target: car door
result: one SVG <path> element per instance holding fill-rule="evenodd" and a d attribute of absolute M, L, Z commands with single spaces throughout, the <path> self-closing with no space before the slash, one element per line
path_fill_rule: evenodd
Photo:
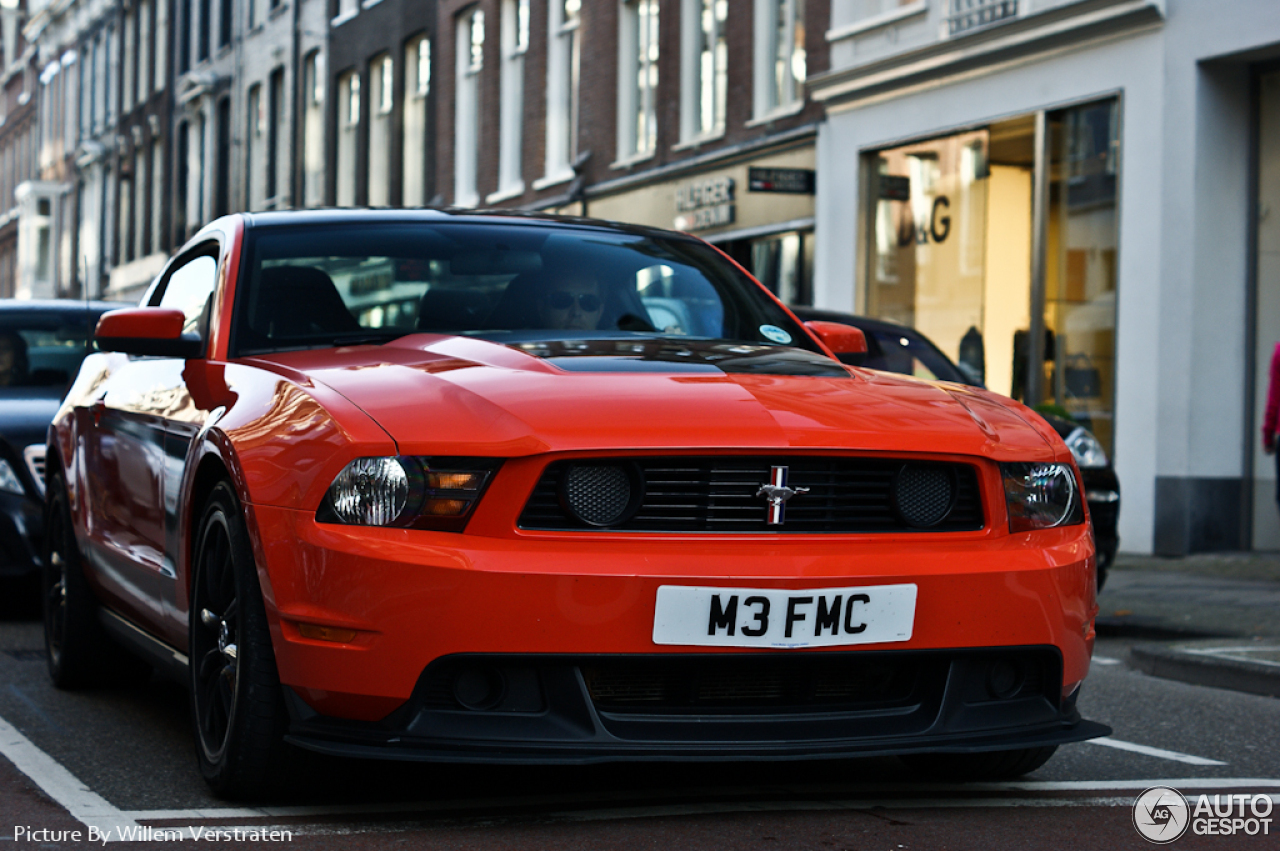
<path fill-rule="evenodd" d="M 118 610 L 159 634 L 165 611 L 172 611 L 176 574 L 174 542 L 178 493 L 189 440 L 198 428 L 202 413 L 194 409 L 184 378 L 185 362 L 182 358 L 123 356 L 99 388 L 91 407 L 91 430 L 84 447 L 88 479 L 86 491 L 92 520 L 87 525 L 87 553 L 103 591 Z M 212 296 L 217 282 L 219 246 L 215 241 L 192 249 L 171 263 L 147 301 L 147 305 L 181 309 L 186 319 L 183 333 L 197 333 L 207 341 Z"/>

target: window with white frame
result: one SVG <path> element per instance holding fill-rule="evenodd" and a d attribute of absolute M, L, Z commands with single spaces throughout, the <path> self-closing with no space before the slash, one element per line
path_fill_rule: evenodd
<path fill-rule="evenodd" d="M 757 119 L 768 118 L 771 114 L 797 112 L 804 100 L 804 83 L 807 75 L 805 41 L 805 0 L 755 0 L 755 41 L 754 112 Z"/>
<path fill-rule="evenodd" d="M 359 131 L 361 105 L 360 100 L 361 80 L 358 72 L 353 70 L 341 75 L 338 84 L 338 99 L 337 167 L 335 176 L 336 202 L 338 206 L 352 206 L 356 204 L 357 182 L 357 143 Z"/>
<path fill-rule="evenodd" d="M 138 57 L 138 97 L 139 103 L 143 103 L 150 97 L 152 84 L 151 58 L 152 18 L 151 14 L 152 6 L 152 0 L 141 0 L 138 7 L 138 39 L 137 43 Z"/>
<path fill-rule="evenodd" d="M 147 170 L 147 162 L 146 151 L 142 145 L 137 145 L 134 152 L 134 202 L 133 243 L 132 256 L 140 258 L 147 254 L 144 239 L 146 220 L 146 208 L 147 200 L 146 191 L 149 186 Z"/>
<path fill-rule="evenodd" d="M 360 0 L 339 0 L 337 19 L 344 20 L 357 14 L 360 6 Z"/>
<path fill-rule="evenodd" d="M 319 50 L 313 50 L 306 55 L 304 62 L 303 123 L 301 160 L 303 165 L 303 206 L 308 207 L 320 206 L 324 200 L 325 155 L 324 144 L 324 109 L 325 87 L 324 54 Z"/>
<path fill-rule="evenodd" d="M 618 158 L 622 160 L 650 155 L 656 147 L 656 96 L 658 77 L 659 41 L 659 0 L 628 0 L 622 4 L 620 23 L 619 54 Z"/>
<path fill-rule="evenodd" d="M 162 140 L 157 138 L 152 140 L 150 158 L 150 172 L 152 196 L 151 201 L 150 251 L 159 252 L 163 247 L 162 237 L 163 233 L 163 200 L 164 148 Z"/>
<path fill-rule="evenodd" d="M 119 261 L 124 262 L 134 259 L 130 237 L 130 229 L 133 219 L 133 212 L 132 205 L 134 181 L 126 174 L 122 172 L 119 176 L 117 187 L 118 206 L 116 223 L 117 227 L 117 244 L 116 255 Z"/>
<path fill-rule="evenodd" d="M 405 49 L 405 61 L 406 75 L 403 114 L 402 165 L 402 205 L 407 206 L 423 206 L 427 201 L 426 173 L 427 100 L 430 89 L 431 42 L 425 35 L 409 39 Z"/>
<path fill-rule="evenodd" d="M 454 203 L 460 206 L 474 206 L 479 202 L 477 164 L 480 106 L 479 76 L 483 68 L 484 54 L 485 25 L 483 9 L 474 8 L 458 16 L 456 29 L 457 59 L 455 106 Z"/>
<path fill-rule="evenodd" d="M 716 137 L 724 133 L 727 92 L 727 48 L 726 33 L 728 0 L 682 0 L 681 67 L 681 140 L 686 142 L 702 138 Z"/>
<path fill-rule="evenodd" d="M 545 181 L 549 183 L 572 179 L 572 162 L 577 154 L 581 52 L 581 0 L 549 0 L 549 28 L 547 92 Z"/>
<path fill-rule="evenodd" d="M 168 3 L 164 0 L 155 0 L 155 40 L 154 59 L 152 66 L 154 74 L 153 89 L 156 93 L 164 90 L 167 70 L 168 32 Z"/>
<path fill-rule="evenodd" d="M 390 55 L 383 54 L 370 61 L 371 95 L 371 109 L 369 138 L 367 203 L 372 206 L 386 206 L 390 204 L 390 165 L 392 133 L 391 129 L 394 104 L 394 64 Z"/>
<path fill-rule="evenodd" d="M 522 176 L 522 139 L 524 95 L 524 63 L 529 41 L 529 0 L 503 0 L 501 25 L 502 51 L 499 151 L 499 175 L 497 197 L 508 197 L 521 193 L 524 187 Z"/>
<path fill-rule="evenodd" d="M 248 90 L 248 103 L 245 140 L 245 204 L 248 211 L 261 209 L 258 175 L 260 167 L 259 161 L 263 145 L 262 138 L 266 122 L 264 101 L 261 84 L 255 84 Z"/>
<path fill-rule="evenodd" d="M 123 19 L 123 37 L 124 41 L 123 50 L 122 112 L 126 113 L 132 110 L 135 101 L 134 68 L 137 52 L 135 48 L 135 19 L 132 11 L 125 11 Z"/>

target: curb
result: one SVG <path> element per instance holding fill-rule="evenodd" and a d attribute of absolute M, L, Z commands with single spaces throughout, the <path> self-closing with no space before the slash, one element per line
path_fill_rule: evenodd
<path fill-rule="evenodd" d="M 1280 666 L 1270 665 L 1233 658 L 1192 652 L 1185 648 L 1156 645 L 1137 645 L 1129 650 L 1135 668 L 1153 676 L 1199 685 L 1226 689 L 1280 699 Z"/>
<path fill-rule="evenodd" d="M 1169 624 L 1158 619 L 1123 615 L 1125 616 L 1100 616 L 1095 619 L 1095 628 L 1098 636 L 1109 638 L 1125 638 L 1155 640 L 1186 640 L 1227 638 L 1234 637 L 1229 634 Z"/>

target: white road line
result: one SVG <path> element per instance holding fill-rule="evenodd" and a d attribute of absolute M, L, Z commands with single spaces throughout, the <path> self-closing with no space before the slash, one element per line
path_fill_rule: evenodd
<path fill-rule="evenodd" d="M 1089 743 L 1137 753 L 1149 756 L 1166 759 L 1192 765 L 1205 766 L 1223 766 L 1229 763 L 1139 744 L 1132 743 L 1108 737 L 1089 739 Z"/>
<path fill-rule="evenodd" d="M 1095 655 L 1091 658 L 1092 663 L 1107 666 L 1119 665 L 1122 664 L 1121 660 L 1109 657 Z"/>
<path fill-rule="evenodd" d="M 201 832 L 286 830 L 296 834 L 336 834 L 393 830 L 395 825 L 288 824 L 280 825 L 250 821 L 317 816 L 420 814 L 455 815 L 460 811 L 483 810 L 485 822 L 537 813 L 537 818 L 566 821 L 596 821 L 676 815 L 809 810 L 860 810 L 878 807 L 895 809 L 1045 807 L 1132 807 L 1131 796 L 1033 796 L 1038 793 L 1135 791 L 1163 785 L 1185 790 L 1280 789 L 1280 778 L 1176 778 L 1109 781 L 1016 781 L 962 784 L 926 783 L 826 784 L 816 787 L 777 787 L 767 791 L 798 796 L 790 800 L 709 802 L 701 804 L 625 805 L 634 792 L 615 792 L 595 797 L 596 803 L 614 806 L 584 807 L 580 796 L 554 795 L 443 801 L 317 806 L 210 808 L 123 811 L 106 801 L 0 717 L 0 754 L 86 827 L 95 827 L 107 841 L 135 840 L 148 821 L 175 821 L 187 824 L 154 829 L 199 839 Z M 1095 743 L 1199 765 L 1226 765 L 1220 762 L 1111 739 L 1096 739 Z M 952 797 L 885 797 L 898 792 L 956 796 Z M 243 820 L 239 825 L 201 825 L 197 822 Z M 1274 803 L 1280 803 L 1280 794 L 1267 793 Z M 1017 796 L 998 794 L 1007 792 L 1025 793 Z"/>
<path fill-rule="evenodd" d="M 74 776 L 58 762 L 37 747 L 12 725 L 0 717 L 0 753 L 50 797 L 69 812 L 76 819 L 89 827 L 94 827 L 105 833 L 112 833 L 119 827 L 137 827 L 136 823 Z"/>

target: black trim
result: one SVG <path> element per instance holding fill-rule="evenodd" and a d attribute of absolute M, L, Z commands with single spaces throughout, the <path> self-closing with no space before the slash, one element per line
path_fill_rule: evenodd
<path fill-rule="evenodd" d="M 121 615 L 109 609 L 100 608 L 98 619 L 108 635 L 127 649 L 157 669 L 164 675 L 183 683 L 187 683 L 187 676 L 189 661 L 187 656 L 168 644 L 145 631 Z"/>
<path fill-rule="evenodd" d="M 1078 692 L 1062 698 L 1061 656 L 1054 646 L 946 650 L 564 656 L 554 655 L 459 655 L 440 658 L 427 667 L 409 701 L 378 723 L 320 717 L 291 689 L 284 690 L 292 721 L 287 741 L 306 749 L 334 755 L 416 761 L 580 764 L 624 760 L 771 760 L 837 758 L 917 752 L 972 752 L 1046 746 L 1109 735 L 1110 728 L 1081 719 L 1075 705 Z M 628 706 L 594 698 L 585 671 L 607 667 L 660 669 L 679 679 L 693 671 L 701 677 L 736 665 L 741 673 L 770 669 L 794 675 L 779 693 L 760 702 L 748 687 L 729 705 L 719 698 L 682 704 L 679 689 L 649 707 L 642 698 Z M 852 700 L 814 701 L 809 673 L 834 667 L 855 671 L 867 666 L 906 671 Z M 469 710 L 457 699 L 459 678 L 467 673 L 505 684 Z"/>

